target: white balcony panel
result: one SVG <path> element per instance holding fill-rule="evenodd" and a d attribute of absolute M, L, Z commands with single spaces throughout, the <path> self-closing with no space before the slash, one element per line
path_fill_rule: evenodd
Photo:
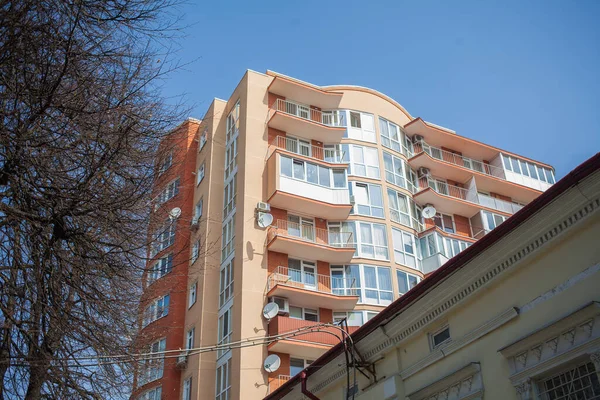
<path fill-rule="evenodd" d="M 505 170 L 506 180 L 515 183 L 532 188 L 537 190 L 544 191 L 548 189 L 552 185 L 548 183 L 519 174 L 509 171 Z"/>
<path fill-rule="evenodd" d="M 295 195 L 312 199 L 318 201 L 331 204 L 346 205 L 350 204 L 349 190 L 346 188 L 329 188 L 294 179 L 284 176 L 280 176 L 279 190 Z"/>
<path fill-rule="evenodd" d="M 449 259 L 441 253 L 438 253 L 434 255 L 426 258 L 422 260 L 421 265 L 422 263 L 422 269 L 424 274 L 430 273 L 436 270 L 446 263 Z"/>

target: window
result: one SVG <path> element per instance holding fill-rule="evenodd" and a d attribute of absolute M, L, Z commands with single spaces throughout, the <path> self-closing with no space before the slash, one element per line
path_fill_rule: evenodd
<path fill-rule="evenodd" d="M 444 237 L 438 233 L 435 232 L 419 239 L 422 259 L 424 259 L 439 254 L 441 254 L 448 258 L 452 258 L 461 251 L 465 250 L 472 243 L 451 238 Z"/>
<path fill-rule="evenodd" d="M 228 222 L 224 223 L 222 231 L 222 260 L 224 260 L 232 253 L 234 249 L 235 229 L 235 215 L 234 213 Z"/>
<path fill-rule="evenodd" d="M 288 261 L 288 269 L 289 279 L 294 282 L 303 283 L 305 288 L 316 289 L 317 282 L 316 281 L 316 266 L 314 262 L 305 261 L 289 258 Z"/>
<path fill-rule="evenodd" d="M 157 260 L 152 266 L 149 270 L 147 280 L 147 286 L 151 285 L 155 281 L 159 279 L 165 275 L 171 272 L 173 264 L 173 254 L 169 254 Z"/>
<path fill-rule="evenodd" d="M 302 155 L 309 157 L 313 157 L 312 150 L 312 146 L 310 141 L 305 140 L 289 136 L 284 136 L 285 145 L 285 149 L 290 152 Z"/>
<path fill-rule="evenodd" d="M 437 227 L 446 232 L 450 233 L 454 233 L 456 232 L 455 228 L 454 219 L 452 215 L 437 213 L 434 217 L 434 222 Z"/>
<path fill-rule="evenodd" d="M 201 217 L 202 217 L 203 209 L 203 198 L 201 198 L 196 205 L 194 211 L 193 223 L 198 223 Z"/>
<path fill-rule="evenodd" d="M 452 258 L 462 251 L 466 249 L 470 244 L 466 242 L 455 239 L 448 238 L 444 238 L 445 246 L 445 254 L 448 258 Z"/>
<path fill-rule="evenodd" d="M 200 248 L 200 239 L 196 240 L 198 241 L 195 241 L 192 247 L 191 262 L 192 263 L 193 263 L 199 258 Z"/>
<path fill-rule="evenodd" d="M 371 114 L 364 113 L 356 111 L 349 111 L 350 121 L 350 125 L 347 129 L 347 134 L 349 138 L 371 142 L 375 143 L 376 139 L 374 121 L 374 116 Z"/>
<path fill-rule="evenodd" d="M 159 165 L 159 175 L 164 173 L 165 172 L 172 166 L 173 158 L 173 151 L 168 152 L 161 161 Z"/>
<path fill-rule="evenodd" d="M 357 249 L 359 256 L 364 257 L 386 260 L 390 259 L 389 258 L 386 229 L 385 225 L 363 222 L 357 222 L 358 226 L 357 235 Z"/>
<path fill-rule="evenodd" d="M 137 400 L 161 400 L 162 389 L 161 385 L 157 387 L 149 390 L 143 393 L 139 396 L 138 395 Z M 141 383 L 140 385 L 137 386 L 141 386 Z"/>
<path fill-rule="evenodd" d="M 357 214 L 383 218 L 384 217 L 382 191 L 381 186 L 377 185 L 358 182 L 349 182 L 350 194 L 354 196 L 354 200 L 353 213 Z"/>
<path fill-rule="evenodd" d="M 398 126 L 387 120 L 380 117 L 379 119 L 380 127 L 380 131 L 381 141 L 383 146 L 389 148 L 398 152 L 406 155 L 407 153 L 406 149 L 403 149 L 402 141 L 403 134 Z"/>
<path fill-rule="evenodd" d="M 359 176 L 374 178 L 380 178 L 379 160 L 378 153 L 376 148 L 343 144 L 345 162 L 346 161 L 350 163 L 349 174 Z"/>
<path fill-rule="evenodd" d="M 148 383 L 156 380 L 162 378 L 164 367 L 164 353 L 166 349 L 166 339 L 163 338 L 149 345 L 148 352 L 151 353 L 156 353 L 146 359 L 140 361 L 139 368 L 138 387 L 142 386 Z M 162 388 L 158 387 L 158 393 L 155 392 L 154 395 L 159 397 L 160 399 L 161 389 Z M 152 399 L 152 397 L 147 397 L 148 399 Z"/>
<path fill-rule="evenodd" d="M 168 184 L 162 192 L 156 197 L 155 202 L 155 210 L 162 204 L 166 202 L 177 195 L 179 192 L 180 179 L 178 178 Z"/>
<path fill-rule="evenodd" d="M 408 273 L 401 270 L 396 270 L 398 283 L 398 291 L 400 295 L 404 294 L 417 285 L 421 280 L 419 276 Z"/>
<path fill-rule="evenodd" d="M 318 310 L 299 307 L 293 306 L 289 306 L 289 314 L 290 318 L 299 319 L 316 322 L 320 321 L 319 320 Z"/>
<path fill-rule="evenodd" d="M 430 342 L 431 348 L 432 350 L 447 342 L 451 340 L 449 326 L 444 326 L 444 327 L 435 332 L 431 334 L 430 335 Z"/>
<path fill-rule="evenodd" d="M 483 218 L 484 224 L 484 228 L 489 231 L 495 228 L 507 219 L 505 216 L 491 213 L 486 211 L 482 211 Z"/>
<path fill-rule="evenodd" d="M 310 241 L 315 241 L 315 224 L 313 219 L 311 218 L 302 217 L 288 214 L 287 219 L 287 231 L 288 235 L 298 237 Z"/>
<path fill-rule="evenodd" d="M 227 262 L 221 267 L 220 272 L 220 285 L 219 306 L 223 306 L 233 295 L 233 266 L 234 260 L 233 258 L 228 262 Z"/>
<path fill-rule="evenodd" d="M 225 171 L 224 178 L 227 182 L 230 176 L 234 175 L 237 170 L 237 156 L 238 152 L 237 145 L 237 136 L 231 143 L 227 145 L 225 155 Z"/>
<path fill-rule="evenodd" d="M 199 168 L 197 174 L 197 180 L 196 184 L 199 185 L 203 179 L 204 178 L 205 170 L 205 165 L 203 162 L 202 164 Z"/>
<path fill-rule="evenodd" d="M 290 376 L 294 376 L 298 374 L 307 367 L 315 361 L 313 360 L 307 360 L 295 358 L 290 358 Z"/>
<path fill-rule="evenodd" d="M 203 148 L 207 141 L 208 131 L 208 127 L 206 127 L 200 136 L 199 145 L 199 150 L 200 152 Z"/>
<path fill-rule="evenodd" d="M 216 376 L 216 400 L 230 400 L 231 376 L 231 357 L 225 363 L 217 367 Z"/>
<path fill-rule="evenodd" d="M 333 312 L 333 319 L 334 323 L 340 323 L 345 318 L 348 326 L 361 326 L 367 321 L 373 318 L 378 312 L 366 311 L 344 311 L 342 312 Z"/>
<path fill-rule="evenodd" d="M 145 309 L 143 323 L 143 327 L 145 327 L 152 322 L 157 320 L 167 315 L 169 310 L 169 294 L 159 298 L 150 303 Z"/>
<path fill-rule="evenodd" d="M 384 165 L 385 171 L 385 177 L 386 181 L 393 184 L 408 190 L 412 193 L 415 193 L 417 189 L 417 176 L 415 172 L 413 172 L 405 161 L 387 152 L 383 152 Z"/>
<path fill-rule="evenodd" d="M 240 105 L 239 100 L 234 106 L 230 112 L 227 117 L 226 126 L 226 143 L 231 143 L 229 142 L 235 138 L 239 133 L 239 127 Z"/>
<path fill-rule="evenodd" d="M 552 184 L 555 184 L 554 170 L 540 166 L 527 161 L 503 154 L 502 155 L 502 159 L 504 167 L 506 170 L 534 179 Z"/>
<path fill-rule="evenodd" d="M 417 208 L 413 201 L 406 196 L 392 189 L 388 189 L 388 200 L 390 211 L 390 216 L 391 220 L 412 228 L 419 230 L 420 228 L 420 218 L 415 218 L 421 213 L 417 213 Z M 411 209 L 412 209 L 414 216 L 411 216 Z M 411 208 L 409 210 L 409 203 Z"/>
<path fill-rule="evenodd" d="M 360 295 L 361 282 L 359 265 L 348 265 L 344 266 L 338 265 L 331 265 L 330 272 L 331 270 L 331 279 L 332 293 L 337 295 L 348 296 L 353 296 Z"/>
<path fill-rule="evenodd" d="M 312 184 L 326 187 L 345 188 L 346 186 L 346 180 L 345 169 L 341 168 L 336 169 L 332 169 L 319 165 L 307 162 L 303 160 L 295 159 L 285 156 L 280 156 L 280 167 L 281 175 L 307 182 Z"/>
<path fill-rule="evenodd" d="M 182 400 L 191 400 L 192 377 L 190 377 L 184 381 L 183 385 L 182 396 Z"/>
<path fill-rule="evenodd" d="M 218 320 L 218 343 L 220 345 L 229 343 L 231 339 L 232 328 L 231 324 L 232 316 L 232 308 L 230 307 L 224 310 L 221 310 Z M 222 349 L 218 351 L 217 357 L 220 357 L 228 351 Z"/>
<path fill-rule="evenodd" d="M 537 383 L 538 395 L 538 399 L 550 400 L 569 399 L 585 400 L 586 399 L 600 399 L 600 384 L 598 372 L 595 368 L 594 363 L 588 361 L 557 373 L 555 375 L 542 379 Z"/>
<path fill-rule="evenodd" d="M 192 307 L 195 303 L 197 299 L 197 289 L 198 283 L 196 282 L 194 282 L 189 288 L 188 304 L 188 308 Z"/>
<path fill-rule="evenodd" d="M 186 350 L 193 349 L 194 347 L 195 327 L 193 327 L 187 331 L 186 340 Z"/>
<path fill-rule="evenodd" d="M 389 268 L 385 267 L 379 267 L 363 265 L 364 285 L 364 300 L 366 303 L 381 304 L 386 305 L 391 303 L 393 299 L 391 273 Z"/>
<path fill-rule="evenodd" d="M 415 244 L 416 238 L 412 234 L 396 228 L 392 228 L 393 245 L 395 262 L 415 269 L 418 268 L 417 260 L 416 243 Z"/>
<path fill-rule="evenodd" d="M 171 221 L 169 218 L 157 231 L 154 235 L 152 247 L 151 256 L 152 257 L 164 250 L 173 244 L 175 240 L 176 221 Z"/>

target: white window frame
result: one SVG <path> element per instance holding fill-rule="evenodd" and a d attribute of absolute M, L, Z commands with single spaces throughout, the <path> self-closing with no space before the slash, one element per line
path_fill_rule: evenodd
<path fill-rule="evenodd" d="M 168 315 L 169 310 L 170 298 L 170 294 L 165 295 L 157 298 L 147 305 L 144 311 L 142 327 L 146 327 L 153 322 Z"/>
<path fill-rule="evenodd" d="M 173 267 L 173 255 L 174 254 L 170 253 L 158 259 L 148 270 L 146 288 L 159 279 L 171 272 Z"/>
<path fill-rule="evenodd" d="M 155 198 L 155 203 L 154 210 L 156 211 L 161 205 L 165 203 L 179 194 L 180 178 L 178 177 L 168 183 L 165 187 Z"/>
<path fill-rule="evenodd" d="M 230 400 L 231 384 L 231 357 L 227 357 L 224 361 L 218 363 L 216 370 L 216 383 L 215 387 L 216 389 L 215 400 Z"/>
<path fill-rule="evenodd" d="M 303 284 L 305 288 L 312 290 L 316 290 L 318 285 L 317 268 L 317 264 L 316 262 L 299 259 L 290 257 L 288 260 L 287 273 L 289 277 L 290 281 L 298 283 Z M 298 262 L 298 269 L 292 267 L 291 264 L 294 262 Z M 299 271 L 299 274 L 295 271 Z"/>
<path fill-rule="evenodd" d="M 430 333 L 429 335 L 430 347 L 432 351 L 448 343 L 452 340 L 451 332 L 448 324 L 445 324 L 445 325 L 441 327 L 435 331 Z M 447 330 L 448 330 L 448 338 L 437 344 L 434 343 L 434 338 L 438 335 L 442 333 Z"/>
<path fill-rule="evenodd" d="M 348 326 L 355 326 L 355 327 L 363 325 L 378 314 L 378 312 L 367 310 L 356 310 L 352 311 L 333 311 L 333 323 L 338 323 L 342 321 L 340 320 L 346 319 Z M 351 317 L 353 316 L 351 315 L 360 316 L 360 324 L 354 324 L 357 320 Z"/>
<path fill-rule="evenodd" d="M 306 161 L 306 160 L 284 155 L 280 155 L 280 168 L 279 175 L 287 178 L 296 180 L 317 186 L 333 189 L 347 188 L 347 176 L 345 168 L 332 168 Z M 308 165 L 316 168 L 316 174 L 317 182 L 310 181 L 308 177 Z M 321 172 L 323 170 L 327 170 L 328 182 L 329 183 L 321 182 L 322 177 Z M 343 172 L 344 179 L 343 186 L 342 183 L 336 184 L 335 178 L 341 174 Z M 302 176 L 299 176 L 296 172 L 294 165 L 302 165 Z M 289 174 L 283 170 L 284 162 L 286 163 L 291 162 Z"/>
<path fill-rule="evenodd" d="M 152 357 L 139 361 L 139 372 L 137 386 L 140 387 L 163 377 L 164 369 L 164 353 L 166 350 L 166 338 L 160 338 L 148 346 L 148 353 L 152 353 Z"/>
<path fill-rule="evenodd" d="M 172 165 L 173 161 L 173 151 L 171 150 L 161 159 L 159 164 L 158 173 L 159 176 L 166 172 Z"/>
<path fill-rule="evenodd" d="M 167 219 L 165 223 L 158 229 L 154 235 L 153 240 L 151 253 L 151 257 L 153 257 L 157 254 L 174 244 L 175 240 L 176 228 L 177 221 L 175 220 Z"/>
<path fill-rule="evenodd" d="M 360 266 L 362 287 L 361 289 L 362 293 L 361 297 L 362 303 L 366 304 L 389 305 L 393 301 L 394 297 L 393 279 L 392 272 L 390 267 L 378 266 L 367 264 L 361 264 Z M 376 283 L 374 287 L 367 287 L 366 275 L 365 271 L 367 268 L 374 269 Z M 387 289 L 382 288 L 382 284 L 380 281 L 380 270 L 388 271 L 390 287 L 391 288 Z M 373 297 L 367 297 L 367 291 L 373 292 L 377 292 L 377 300 L 373 302 Z"/>
<path fill-rule="evenodd" d="M 372 143 L 376 143 L 376 137 L 375 116 L 372 114 L 354 110 L 347 110 L 348 115 L 347 120 L 348 121 L 347 128 L 346 137 L 353 139 Z M 358 117 L 358 124 L 361 126 L 353 126 L 353 114 Z"/>
<path fill-rule="evenodd" d="M 230 301 L 230 305 L 228 307 L 224 307 L 219 311 L 218 322 L 218 344 L 221 345 L 229 343 L 231 339 L 233 331 L 232 326 L 232 306 Z M 217 353 L 217 358 L 221 357 L 232 349 L 220 349 Z"/>
<path fill-rule="evenodd" d="M 444 232 L 449 233 L 456 234 L 457 230 L 456 229 L 456 225 L 454 215 L 437 212 L 433 219 L 435 226 L 439 228 Z M 443 218 L 445 217 L 450 219 L 450 224 L 448 227 L 447 221 Z M 437 222 L 437 221 L 439 221 L 439 226 Z"/>
<path fill-rule="evenodd" d="M 231 179 L 229 183 L 226 184 L 224 188 L 223 207 L 223 213 L 224 219 L 231 213 L 235 210 L 236 205 L 237 187 L 237 180 L 234 175 L 233 179 Z"/>
<path fill-rule="evenodd" d="M 511 156 L 501 153 L 501 158 L 503 162 L 504 169 L 508 171 L 540 181 L 551 184 L 555 184 L 555 178 L 553 170 L 513 156 Z"/>
<path fill-rule="evenodd" d="M 343 144 L 344 154 L 344 160 L 351 164 L 347 175 L 376 179 L 380 179 L 381 173 L 381 168 L 379 162 L 379 156 L 378 149 L 374 147 L 349 144 Z M 368 157 L 376 156 L 376 164 L 372 164 L 367 163 L 367 153 L 371 153 Z M 361 152 L 362 163 L 358 161 L 355 155 L 355 149 Z M 364 169 L 365 174 L 358 173 L 357 168 L 361 168 Z"/>
<path fill-rule="evenodd" d="M 357 252 L 360 257 L 378 260 L 384 260 L 389 261 L 389 252 L 387 232 L 387 226 L 384 224 L 373 223 L 364 221 L 349 221 L 350 223 L 354 222 L 356 223 L 355 228 L 356 246 Z M 375 226 L 379 229 L 383 228 L 384 232 L 383 236 L 385 243 L 381 244 L 376 244 L 375 241 L 376 236 L 375 233 Z M 363 225 L 365 227 L 369 226 L 370 231 L 370 235 L 373 240 L 369 242 L 364 241 L 362 229 Z M 363 248 L 369 246 L 373 248 L 373 253 L 371 256 L 369 253 L 365 252 Z M 384 257 L 382 253 L 386 253 Z M 379 250 L 380 255 L 377 254 Z"/>
<path fill-rule="evenodd" d="M 300 138 L 289 135 L 284 136 L 285 144 L 285 150 L 292 153 L 308 157 L 313 157 L 312 150 L 312 144 L 310 140 Z"/>
<path fill-rule="evenodd" d="M 205 172 L 205 162 L 203 162 L 198 169 L 197 175 L 197 179 L 196 184 L 197 186 L 201 183 L 204 178 Z"/>
<path fill-rule="evenodd" d="M 395 263 L 415 269 L 420 270 L 421 268 L 418 257 L 418 247 L 417 238 L 409 232 L 393 227 L 392 230 L 392 238 L 394 253 L 394 257 Z M 410 246 L 412 246 L 412 253 L 408 251 Z"/>
<path fill-rule="evenodd" d="M 303 320 L 312 322 L 319 322 L 320 320 L 319 310 L 317 309 L 313 309 L 292 305 L 289 306 L 290 311 L 289 316 L 290 318 L 295 319 Z M 300 318 L 292 316 L 291 310 L 292 308 L 300 310 L 301 314 Z M 306 317 L 308 314 L 317 316 L 316 317 L 316 321 L 314 321 L 311 319 L 307 319 Z"/>
<path fill-rule="evenodd" d="M 404 270 L 396 269 L 396 273 L 398 284 L 398 292 L 399 296 L 401 296 L 409 291 L 421 281 L 421 277 L 415 274 L 410 273 Z M 400 284 L 401 279 L 405 283 L 406 291 L 402 291 L 402 288 Z M 413 286 L 410 279 L 411 278 L 415 278 L 416 282 Z"/>
<path fill-rule="evenodd" d="M 418 191 L 417 175 L 404 160 L 387 151 L 383 151 L 383 162 L 386 182 L 405 189 L 414 194 Z M 391 169 L 387 167 L 390 162 L 391 164 Z"/>
<path fill-rule="evenodd" d="M 186 345 L 185 349 L 188 350 L 192 349 L 194 348 L 195 336 L 195 327 L 192 327 L 190 330 L 189 328 L 186 334 Z"/>
<path fill-rule="evenodd" d="M 200 136 L 199 141 L 199 152 L 203 149 L 207 141 L 208 131 L 208 127 L 205 127 Z"/>
<path fill-rule="evenodd" d="M 235 215 L 237 214 L 233 213 L 224 221 L 222 229 L 222 260 L 224 260 L 228 257 L 234 252 L 235 236 Z"/>
<path fill-rule="evenodd" d="M 161 400 L 162 394 L 162 386 L 158 386 L 147 390 L 137 397 L 137 400 Z M 138 387 L 141 386 L 138 383 Z"/>
<path fill-rule="evenodd" d="M 190 308 L 196 303 L 197 299 L 198 282 L 196 281 L 189 286 L 188 295 L 188 309 Z"/>
<path fill-rule="evenodd" d="M 389 210 L 390 210 L 390 219 L 393 221 L 411 228 L 417 229 L 417 227 L 413 226 L 412 219 L 414 218 L 411 214 L 411 199 L 406 195 L 395 190 L 389 187 L 387 190 Z M 401 210 L 401 204 L 405 204 L 406 211 Z M 399 207 L 394 207 L 394 201 Z"/>
<path fill-rule="evenodd" d="M 481 215 L 485 231 L 490 231 L 508 219 L 508 217 L 498 214 L 492 213 L 488 211 L 481 211 L 482 215 Z M 488 219 L 488 214 L 491 216 L 494 224 L 494 226 L 491 226 Z M 503 220 L 500 223 L 499 220 Z"/>
<path fill-rule="evenodd" d="M 183 383 L 182 396 L 182 400 L 191 400 L 192 379 L 191 375 L 189 378 L 185 379 Z"/>
<path fill-rule="evenodd" d="M 380 185 L 357 181 L 350 181 L 348 184 L 349 189 L 355 200 L 352 210 L 353 214 L 370 216 L 377 218 L 385 218 L 383 191 L 382 185 Z M 366 190 L 367 202 L 359 202 L 358 187 L 364 188 Z M 372 195 L 374 190 L 379 190 L 381 204 L 379 205 L 373 204 L 372 201 L 374 196 Z M 365 213 L 360 211 L 365 211 L 365 210 L 369 211 Z"/>
<path fill-rule="evenodd" d="M 198 260 L 200 253 L 200 246 L 201 246 L 200 242 L 200 238 L 193 243 L 191 254 L 191 264 L 192 264 Z"/>
<path fill-rule="evenodd" d="M 404 134 L 400 127 L 396 124 L 382 117 L 379 117 L 380 137 L 382 146 L 402 154 L 406 156 L 408 153 L 404 145 Z M 391 134 L 392 130 L 396 130 L 396 139 L 393 138 Z"/>
<path fill-rule="evenodd" d="M 203 197 L 199 199 L 199 200 L 196 204 L 194 210 L 193 224 L 194 223 L 198 223 L 203 213 Z"/>
<path fill-rule="evenodd" d="M 219 306 L 222 307 L 226 303 L 233 297 L 234 279 L 234 262 L 235 258 L 232 257 L 222 264 L 220 268 L 220 285 L 219 302 Z"/>
<path fill-rule="evenodd" d="M 298 362 L 299 361 L 303 363 L 302 370 L 303 370 L 309 367 L 309 365 L 313 363 L 314 361 L 315 360 L 301 359 L 303 358 L 294 357 L 290 357 L 290 376 L 294 376 L 297 374 L 292 374 L 292 362 L 294 361 Z"/>

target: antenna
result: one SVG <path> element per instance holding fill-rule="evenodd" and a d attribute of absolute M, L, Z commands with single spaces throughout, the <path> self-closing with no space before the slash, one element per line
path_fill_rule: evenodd
<path fill-rule="evenodd" d="M 263 311 L 263 317 L 268 321 L 277 316 L 279 312 L 279 306 L 274 302 L 269 302 L 264 306 Z"/>
<path fill-rule="evenodd" d="M 425 208 L 422 211 L 422 216 L 429 219 L 435 217 L 437 211 L 433 205 L 429 204 L 427 204 Z"/>
<path fill-rule="evenodd" d="M 270 354 L 272 355 L 267 356 L 265 360 L 264 361 L 263 366 L 265 370 L 266 371 L 270 373 L 277 371 L 281 364 L 281 362 L 280 357 L 275 354 Z"/>
<path fill-rule="evenodd" d="M 169 218 L 172 220 L 179 218 L 179 215 L 180 217 L 182 211 L 181 208 L 177 207 L 176 207 L 172 209 L 171 210 L 169 213 Z"/>
<path fill-rule="evenodd" d="M 258 212 L 257 215 L 257 223 L 259 227 L 263 228 L 267 227 L 271 225 L 273 221 L 273 217 L 271 214 L 262 212 Z"/>

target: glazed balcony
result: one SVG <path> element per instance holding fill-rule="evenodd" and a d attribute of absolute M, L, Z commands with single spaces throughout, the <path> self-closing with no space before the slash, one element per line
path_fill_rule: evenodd
<path fill-rule="evenodd" d="M 447 214 L 456 214 L 470 217 L 483 208 L 499 211 L 506 214 L 511 215 L 520 210 L 523 206 L 503 200 L 480 194 L 475 189 L 467 189 L 452 185 L 450 185 L 443 181 L 422 176 L 419 180 L 419 186 L 420 190 L 414 196 L 415 201 L 422 205 L 429 204 L 433 204 L 439 212 Z"/>
<path fill-rule="evenodd" d="M 270 226 L 267 235 L 268 249 L 274 251 L 287 254 L 292 257 L 301 258 L 305 258 L 308 254 L 313 259 L 336 264 L 343 264 L 349 262 L 352 258 L 355 252 L 355 245 L 353 242 L 352 232 L 347 232 L 316 228 L 314 226 L 296 223 L 285 220 L 276 220 L 274 225 Z"/>
<path fill-rule="evenodd" d="M 309 140 L 316 140 L 321 142 L 334 143 L 339 143 L 343 136 L 346 130 L 336 112 L 330 111 L 323 111 L 311 108 L 308 106 L 287 100 L 277 99 L 273 104 L 270 111 L 270 118 L 268 123 L 270 127 L 286 132 L 292 133 L 296 136 Z"/>
<path fill-rule="evenodd" d="M 325 219 L 342 220 L 347 218 L 352 208 L 346 175 L 346 164 L 332 164 L 324 162 L 315 162 L 306 157 L 296 155 L 292 157 L 284 154 L 284 150 L 276 148 L 267 161 L 267 200 L 274 207 L 285 209 L 289 211 Z"/>
<path fill-rule="evenodd" d="M 329 307 L 336 310 L 352 310 L 359 300 L 359 290 L 356 286 L 356 278 L 333 278 L 328 275 L 317 274 L 303 271 L 282 266 L 278 266 L 269 276 L 267 282 L 267 295 L 285 297 L 289 299 L 290 303 L 300 306 L 317 309 L 325 304 Z"/>
<path fill-rule="evenodd" d="M 316 359 L 333 346 L 339 343 L 341 338 L 343 338 L 343 334 L 339 329 L 332 327 L 319 327 L 320 323 L 306 320 L 292 318 L 285 316 L 277 316 L 269 322 L 268 329 L 269 336 L 283 335 L 287 333 L 296 331 L 303 328 L 308 330 L 293 336 L 284 338 L 272 343 L 268 347 L 268 351 L 296 355 L 300 355 L 305 359 Z M 356 331 L 359 327 L 349 326 L 347 332 L 351 334 Z M 314 330 L 309 329 L 314 326 Z"/>
<path fill-rule="evenodd" d="M 414 170 L 423 167 L 428 168 L 434 176 L 442 176 L 453 181 L 464 182 L 468 180 L 472 177 L 475 177 L 479 189 L 488 192 L 499 192 L 511 197 L 522 199 L 527 202 L 531 201 L 540 195 L 540 191 L 527 185 L 520 185 L 508 180 L 504 168 L 458 154 L 432 146 L 423 141 L 418 141 L 413 144 L 414 155 L 409 159 L 409 163 Z M 498 158 L 497 154 L 494 158 Z"/>

